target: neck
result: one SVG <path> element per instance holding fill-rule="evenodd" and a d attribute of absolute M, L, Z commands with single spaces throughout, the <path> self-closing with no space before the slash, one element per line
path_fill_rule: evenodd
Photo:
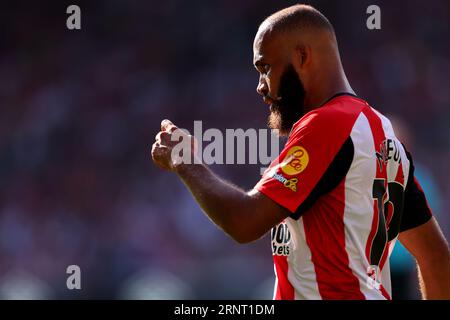
<path fill-rule="evenodd" d="M 305 109 L 308 111 L 315 109 L 321 106 L 328 100 L 333 96 L 339 93 L 350 93 L 355 94 L 349 83 L 343 70 L 339 70 L 339 72 L 329 73 L 323 79 L 317 78 L 317 86 L 310 91 L 305 98 Z M 334 74 L 334 76 L 329 76 L 330 74 Z M 322 74 L 326 75 L 326 72 Z"/>

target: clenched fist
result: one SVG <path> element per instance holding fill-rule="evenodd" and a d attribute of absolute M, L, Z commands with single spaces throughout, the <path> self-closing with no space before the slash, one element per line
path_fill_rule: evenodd
<path fill-rule="evenodd" d="M 178 166 L 183 163 L 188 164 L 192 163 L 197 149 L 197 143 L 194 137 L 186 133 L 173 124 L 170 120 L 165 119 L 161 123 L 161 131 L 156 135 L 154 143 L 152 147 L 151 154 L 154 163 L 164 170 L 175 171 Z"/>

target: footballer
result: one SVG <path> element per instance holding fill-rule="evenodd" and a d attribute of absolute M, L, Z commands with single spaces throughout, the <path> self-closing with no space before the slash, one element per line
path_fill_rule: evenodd
<path fill-rule="evenodd" d="M 257 240 L 270 230 L 275 274 L 274 299 L 391 299 L 392 293 L 390 277 L 389 256 L 398 239 L 417 260 L 422 296 L 426 299 L 450 299 L 450 253 L 448 244 L 428 205 L 423 191 L 414 175 L 414 166 L 412 156 L 396 136 L 391 121 L 355 94 L 344 72 L 333 27 L 327 18 L 313 7 L 299 4 L 286 8 L 271 15 L 260 24 L 253 45 L 253 63 L 259 74 L 258 92 L 270 108 L 269 127 L 288 137 L 285 147 L 265 172 L 253 189 L 247 192 L 223 180 L 198 161 L 192 164 L 174 160 L 172 150 L 176 143 L 171 137 L 179 129 L 168 120 L 163 120 L 151 152 L 153 161 L 162 168 L 176 173 L 211 220 L 240 244 Z"/>

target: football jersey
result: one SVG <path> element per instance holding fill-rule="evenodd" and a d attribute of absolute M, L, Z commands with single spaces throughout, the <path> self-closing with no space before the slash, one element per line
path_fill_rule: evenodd
<path fill-rule="evenodd" d="M 399 233 L 418 226 L 429 220 L 432 215 L 419 184 L 414 177 L 414 168 L 411 156 L 397 138 L 389 120 L 363 100 L 353 95 L 343 93 L 333 97 L 322 106 L 304 115 L 293 127 L 283 150 L 271 164 L 255 187 L 260 192 L 290 211 L 291 215 L 271 230 L 272 251 L 276 278 L 273 299 L 391 299 L 391 285 L 389 265 L 389 257 Z"/>

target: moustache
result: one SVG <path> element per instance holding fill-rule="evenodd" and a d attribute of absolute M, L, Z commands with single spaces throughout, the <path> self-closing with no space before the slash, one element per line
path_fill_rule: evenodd
<path fill-rule="evenodd" d="M 271 94 L 268 94 L 263 97 L 264 102 L 270 105 L 274 105 L 278 106 L 278 104 L 282 101 L 282 97 L 279 97 L 275 98 L 271 96 L 269 95 Z"/>

